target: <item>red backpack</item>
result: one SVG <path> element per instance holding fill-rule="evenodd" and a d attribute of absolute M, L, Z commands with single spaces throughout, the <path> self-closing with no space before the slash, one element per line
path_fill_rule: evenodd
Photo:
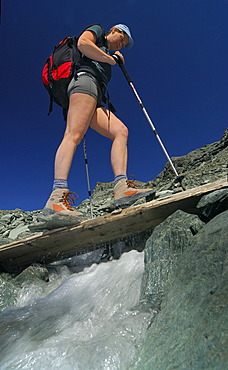
<path fill-rule="evenodd" d="M 63 108 L 66 112 L 68 108 L 69 102 L 67 93 L 67 89 L 70 82 L 74 75 L 76 70 L 77 64 L 80 60 L 81 54 L 77 47 L 78 38 L 74 36 L 72 37 L 67 37 L 63 40 L 54 48 L 53 52 L 46 62 L 42 71 L 42 78 L 44 85 L 48 92 L 50 96 L 50 103 L 48 115 L 51 113 L 53 105 L 53 101 Z"/>
<path fill-rule="evenodd" d="M 54 49 L 52 53 L 46 62 L 43 68 L 42 73 L 42 78 L 44 85 L 48 92 L 50 96 L 50 102 L 48 116 L 51 112 L 53 107 L 53 102 L 57 103 L 57 104 L 63 108 L 64 117 L 66 120 L 66 113 L 68 109 L 69 104 L 69 100 L 67 92 L 68 86 L 71 80 L 76 74 L 77 69 L 80 65 L 80 60 L 82 55 L 77 47 L 77 43 L 80 36 L 73 36 L 71 37 L 67 37 L 58 44 Z M 96 43 L 98 45 L 104 37 L 104 30 L 102 35 Z M 84 30 L 80 35 L 85 31 Z"/>

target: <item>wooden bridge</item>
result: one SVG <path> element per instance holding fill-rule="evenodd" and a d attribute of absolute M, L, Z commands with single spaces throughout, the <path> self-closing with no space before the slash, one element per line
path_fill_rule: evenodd
<path fill-rule="evenodd" d="M 153 229 L 162 222 L 169 216 L 177 210 L 181 210 L 195 214 L 199 213 L 196 206 L 202 196 L 212 191 L 228 187 L 228 183 L 226 179 L 220 179 L 218 181 L 187 190 L 122 210 L 120 214 L 109 214 L 82 222 L 76 226 L 66 226 L 46 232 L 41 235 L 31 237 L 0 246 L 0 269 L 7 272 L 13 272 L 26 267 L 33 263 L 40 263 L 44 264 L 62 258 L 70 256 L 78 252 L 82 252 L 86 250 L 92 249 L 96 246 L 144 231 L 149 229 Z"/>

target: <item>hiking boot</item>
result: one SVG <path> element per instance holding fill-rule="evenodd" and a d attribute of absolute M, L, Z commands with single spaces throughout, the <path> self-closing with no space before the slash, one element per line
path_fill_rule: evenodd
<path fill-rule="evenodd" d="M 69 189 L 64 189 L 58 188 L 52 192 L 42 212 L 45 216 L 53 214 L 66 215 L 80 217 L 84 216 L 81 212 L 75 211 L 71 208 L 71 206 L 77 198 L 77 194 L 68 190 Z M 73 194 L 76 194 L 75 198 Z"/>
<path fill-rule="evenodd" d="M 154 197 L 155 193 L 155 191 L 151 189 L 137 189 L 137 187 L 133 180 L 123 179 L 121 179 L 114 187 L 114 198 L 116 207 L 124 206 L 128 206 L 130 205 L 139 199 L 143 197 L 149 197 L 151 201 Z"/>

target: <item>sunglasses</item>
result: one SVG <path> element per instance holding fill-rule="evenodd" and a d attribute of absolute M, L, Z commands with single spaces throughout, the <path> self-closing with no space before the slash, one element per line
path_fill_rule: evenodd
<path fill-rule="evenodd" d="M 117 32 L 118 32 L 124 35 L 127 35 L 122 29 L 116 28 Z"/>

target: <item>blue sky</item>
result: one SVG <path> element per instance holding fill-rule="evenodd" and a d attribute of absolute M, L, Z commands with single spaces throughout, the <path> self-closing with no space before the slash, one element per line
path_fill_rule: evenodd
<path fill-rule="evenodd" d="M 0 167 L 1 171 L 0 190 L 0 209 L 12 209 L 35 210 L 43 207 L 52 188 L 54 155 L 62 137 L 65 127 L 60 108 L 56 106 L 50 117 L 47 116 L 49 101 L 48 95 L 42 84 L 41 73 L 45 61 L 56 44 L 66 36 L 78 34 L 87 26 L 93 23 L 100 23 L 107 30 L 116 23 L 126 23 L 130 28 L 135 42 L 133 50 L 122 50 L 125 57 L 125 66 L 170 156 L 180 156 L 205 145 L 220 140 L 228 124 L 228 113 L 227 94 L 228 90 L 227 45 L 228 26 L 227 22 L 228 0 L 126 0 L 106 2 L 100 0 L 83 2 L 68 0 L 40 0 L 36 2 L 29 0 L 18 1 L 10 0 L 2 0 L 0 35 L 1 41 L 0 77 L 1 81 L 1 104 Z M 166 159 L 133 93 L 118 66 L 114 66 L 112 80 L 109 87 L 110 98 L 117 110 L 117 116 L 128 126 L 130 133 L 128 174 L 134 174 L 139 181 L 153 180 L 163 169 Z M 113 177 L 109 159 L 110 142 L 90 129 L 87 134 L 87 150 L 89 165 L 91 188 L 95 187 L 97 181 L 106 182 L 112 181 Z M 70 190 L 77 192 L 79 196 L 78 205 L 88 194 L 82 144 L 79 145 L 73 164 L 69 179 Z"/>

